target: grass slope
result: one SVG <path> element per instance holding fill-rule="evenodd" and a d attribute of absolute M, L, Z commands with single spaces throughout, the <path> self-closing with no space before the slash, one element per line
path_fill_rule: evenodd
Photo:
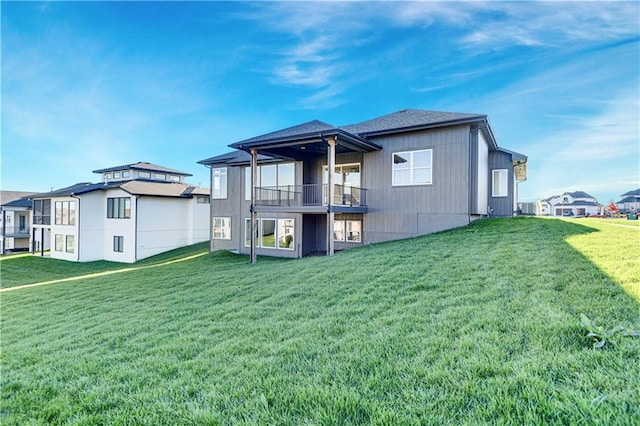
<path fill-rule="evenodd" d="M 218 253 L 158 268 L 10 292 L 2 295 L 1 424 L 423 424 L 638 424 L 640 420 L 640 339 L 620 338 L 616 347 L 593 350 L 578 324 L 581 311 L 603 324 L 640 328 L 639 304 L 623 290 L 621 281 L 640 274 L 639 262 L 629 263 L 636 273 L 619 277 L 603 270 L 570 243 L 585 248 L 594 236 L 606 240 L 608 250 L 624 257 L 629 253 L 628 239 L 618 245 L 612 225 L 597 229 L 562 220 L 527 219 L 479 221 L 465 228 L 409 240 L 354 249 L 334 256 L 291 260 L 260 258 L 258 265 L 248 266 L 247 257 Z"/>

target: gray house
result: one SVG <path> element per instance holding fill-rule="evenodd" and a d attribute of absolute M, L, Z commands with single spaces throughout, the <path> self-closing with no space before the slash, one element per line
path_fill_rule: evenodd
<path fill-rule="evenodd" d="M 480 217 L 513 217 L 517 209 L 517 183 L 526 180 L 526 156 L 499 147 L 486 115 L 415 110 L 403 110 L 356 124 L 336 126 L 316 120 L 231 144 L 233 152 L 199 161 L 211 169 L 211 250 L 228 250 L 250 255 L 253 263 L 257 254 L 285 257 L 300 257 L 316 253 L 332 254 L 337 251 L 365 244 L 408 238 L 466 225 Z"/>

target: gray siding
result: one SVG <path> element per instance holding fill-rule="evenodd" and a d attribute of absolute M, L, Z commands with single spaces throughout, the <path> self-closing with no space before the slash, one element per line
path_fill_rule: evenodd
<path fill-rule="evenodd" d="M 515 180 L 514 176 L 512 158 L 510 154 L 498 151 L 491 151 L 489 155 L 488 186 L 488 192 L 489 206 L 493 208 L 492 217 L 514 217 Z M 506 197 L 492 197 L 493 171 L 497 169 L 507 169 L 508 185 L 508 193 Z"/>
<path fill-rule="evenodd" d="M 469 136 L 470 130 L 469 126 L 457 126 L 444 129 L 438 129 L 395 135 L 373 139 L 374 142 L 382 146 L 383 150 L 365 154 L 363 168 L 363 187 L 368 189 L 367 200 L 369 211 L 364 221 L 364 243 L 373 243 L 411 237 L 469 224 Z M 433 148 L 432 184 L 413 186 L 397 187 L 392 186 L 392 154 L 395 152 Z"/>

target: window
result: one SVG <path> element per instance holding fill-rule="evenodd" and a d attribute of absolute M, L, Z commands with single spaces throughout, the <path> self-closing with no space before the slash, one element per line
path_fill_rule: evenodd
<path fill-rule="evenodd" d="M 278 219 L 278 248 L 283 249 L 294 250 L 294 219 Z"/>
<path fill-rule="evenodd" d="M 131 214 L 131 201 L 130 197 L 121 197 L 117 198 L 107 198 L 107 218 L 113 218 L 117 219 L 130 218 Z"/>
<path fill-rule="evenodd" d="M 334 223 L 334 240 L 336 241 L 357 242 L 361 242 L 361 237 L 362 221 L 358 220 L 335 220 Z"/>
<path fill-rule="evenodd" d="M 256 247 L 270 248 L 274 248 L 286 250 L 294 250 L 295 246 L 295 219 L 259 219 L 258 226 L 258 237 L 256 243 Z M 251 240 L 251 219 L 246 218 L 245 221 L 245 246 L 250 248 Z"/>
<path fill-rule="evenodd" d="M 213 218 L 213 238 L 218 239 L 231 240 L 231 218 Z"/>
<path fill-rule="evenodd" d="M 284 164 L 270 165 L 262 165 L 257 167 L 257 187 L 276 187 L 284 189 L 283 187 L 295 186 L 295 163 L 282 163 Z M 251 198 L 251 186 L 252 182 L 251 173 L 251 167 L 245 167 L 245 200 L 249 201 Z M 288 193 L 290 197 L 294 196 L 293 191 Z M 287 195 L 284 194 L 279 194 L 283 197 Z"/>
<path fill-rule="evenodd" d="M 75 201 L 57 201 L 54 203 L 55 217 L 55 225 L 75 225 L 76 207 Z"/>
<path fill-rule="evenodd" d="M 506 197 L 508 194 L 508 169 L 497 169 L 492 171 L 492 197 Z"/>
<path fill-rule="evenodd" d="M 74 235 L 66 235 L 65 240 L 65 251 L 69 253 L 74 253 L 74 239 L 75 241 Z"/>
<path fill-rule="evenodd" d="M 432 184 L 432 149 L 427 150 L 410 151 L 395 153 L 392 154 L 392 185 L 397 186 Z"/>
<path fill-rule="evenodd" d="M 112 176 L 111 173 L 106 173 L 104 176 L 105 180 L 111 179 Z"/>
<path fill-rule="evenodd" d="M 149 179 L 151 178 L 151 174 L 148 172 L 139 172 L 138 174 L 139 178 L 145 178 Z"/>
<path fill-rule="evenodd" d="M 210 202 L 210 197 L 208 196 L 197 196 L 196 198 L 196 202 L 199 203 L 204 203 L 209 204 Z"/>
<path fill-rule="evenodd" d="M 113 251 L 116 252 L 123 252 L 123 245 L 124 247 L 123 240 L 123 236 L 114 236 L 113 239 Z"/>
<path fill-rule="evenodd" d="M 227 199 L 227 167 L 223 168 L 212 168 L 212 186 L 211 197 L 214 199 Z"/>
<path fill-rule="evenodd" d="M 260 246 L 264 248 L 276 248 L 276 219 L 260 219 Z"/>
<path fill-rule="evenodd" d="M 119 179 L 121 177 L 121 173 L 119 172 L 114 172 L 113 175 L 114 179 Z"/>
<path fill-rule="evenodd" d="M 157 180 L 166 180 L 166 175 L 164 174 L 159 173 L 155 173 L 154 178 Z"/>
<path fill-rule="evenodd" d="M 168 177 L 168 181 L 169 180 L 173 182 L 179 182 L 180 179 L 179 176 L 173 175 L 169 175 Z"/>
<path fill-rule="evenodd" d="M 63 252 L 63 235 L 61 234 L 55 234 L 55 247 L 54 245 L 55 251 Z"/>
<path fill-rule="evenodd" d="M 122 173 L 122 177 L 124 178 L 128 178 L 130 176 L 130 172 L 128 171 L 123 171 Z"/>
<path fill-rule="evenodd" d="M 45 225 L 50 225 L 51 213 L 51 202 L 50 198 L 45 200 L 34 200 L 34 224 Z"/>

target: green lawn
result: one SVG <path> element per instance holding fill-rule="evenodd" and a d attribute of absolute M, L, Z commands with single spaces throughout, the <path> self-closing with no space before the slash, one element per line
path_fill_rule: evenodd
<path fill-rule="evenodd" d="M 84 280 L 2 292 L 1 410 L 1 424 L 391 424 L 579 424 L 628 425 L 640 423 L 640 338 L 619 338 L 616 346 L 595 350 L 579 325 L 580 312 L 609 327 L 640 328 L 639 230 L 592 222 L 529 218 L 482 220 L 468 227 L 414 239 L 363 247 L 328 257 L 287 260 L 260 257 L 257 265 L 248 265 L 248 257 L 218 252 L 180 263 Z M 80 265 L 27 257 L 2 262 L 2 280 L 20 284 L 9 264 L 20 261 L 33 279 L 78 274 Z"/>

